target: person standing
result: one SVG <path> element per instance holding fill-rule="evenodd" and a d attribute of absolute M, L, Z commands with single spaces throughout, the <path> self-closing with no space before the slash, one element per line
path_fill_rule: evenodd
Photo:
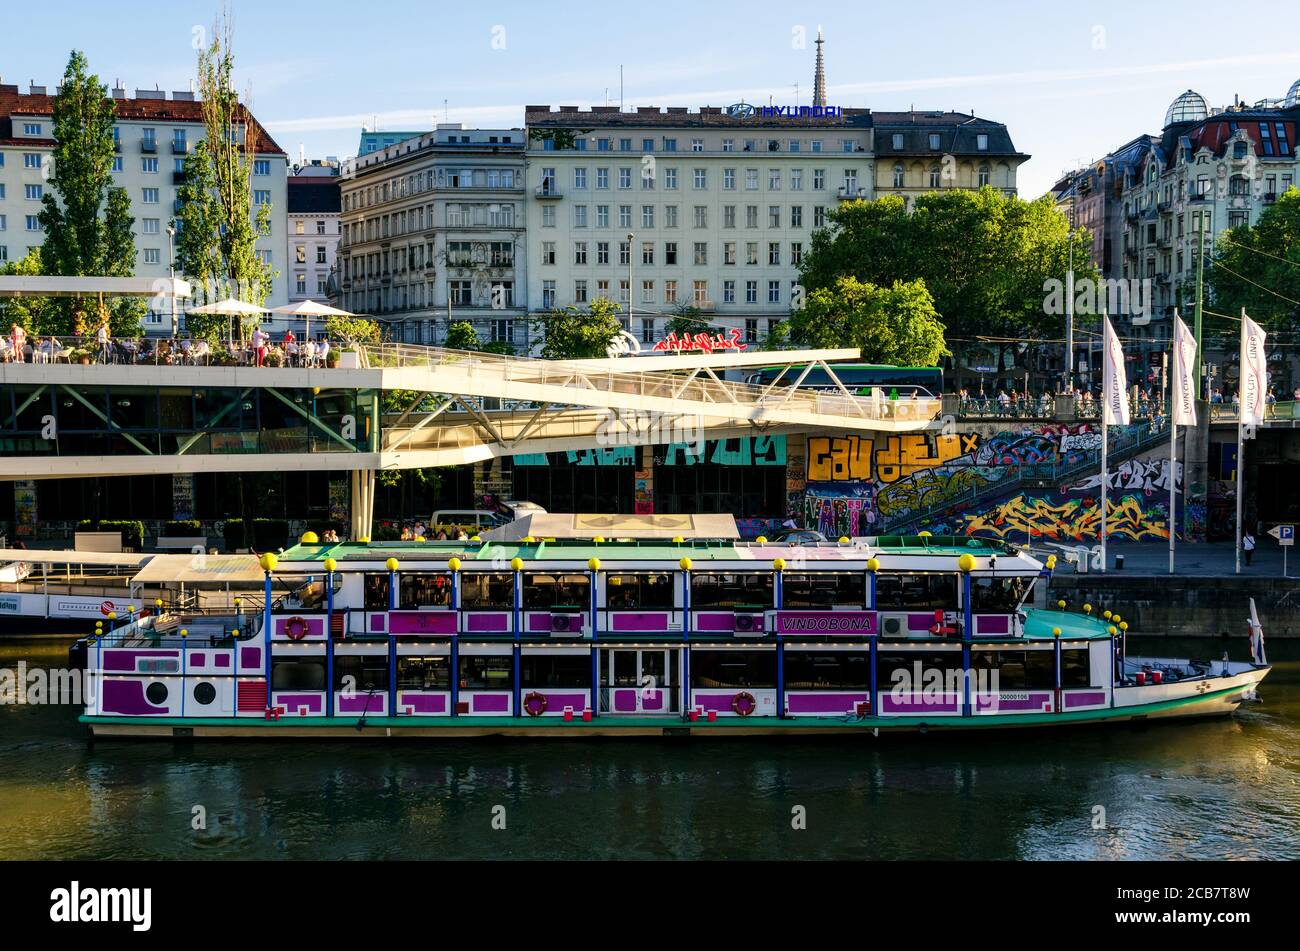
<path fill-rule="evenodd" d="M 1254 536 L 1249 530 L 1244 530 L 1242 538 L 1242 545 L 1244 558 L 1246 566 L 1251 566 L 1253 554 L 1256 547 L 1256 542 Z"/>
<path fill-rule="evenodd" d="M 105 363 L 109 363 L 111 338 L 108 319 L 105 318 L 98 329 L 96 337 L 101 359 Z"/>
<path fill-rule="evenodd" d="M 14 358 L 16 362 L 25 362 L 26 330 L 15 321 L 11 328 L 11 336 Z"/>
<path fill-rule="evenodd" d="M 267 347 L 267 335 L 260 326 L 252 333 L 252 339 L 255 355 L 255 366 L 259 368 L 263 366 Z"/>

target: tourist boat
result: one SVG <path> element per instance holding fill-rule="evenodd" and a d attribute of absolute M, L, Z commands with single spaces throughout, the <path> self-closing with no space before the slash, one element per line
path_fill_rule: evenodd
<path fill-rule="evenodd" d="M 1121 616 L 1092 606 L 1040 608 L 1054 565 L 1003 543 L 956 537 L 879 537 L 793 546 L 735 540 L 730 517 L 545 515 L 465 542 L 319 543 L 313 535 L 278 555 L 262 555 L 263 590 L 232 615 L 182 615 L 162 605 L 149 616 L 110 620 L 82 645 L 91 688 L 83 719 L 96 736 L 317 737 L 814 734 L 1065 726 L 1229 714 L 1251 696 L 1270 668 L 1260 663 L 1127 656 Z"/>

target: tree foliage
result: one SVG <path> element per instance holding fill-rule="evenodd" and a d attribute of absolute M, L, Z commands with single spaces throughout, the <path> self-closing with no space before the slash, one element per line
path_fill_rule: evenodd
<path fill-rule="evenodd" d="M 328 316 L 324 320 L 327 335 L 331 338 L 341 339 L 349 344 L 377 343 L 380 338 L 379 324 L 373 320 L 361 317 Z"/>
<path fill-rule="evenodd" d="M 38 217 L 45 236 L 39 253 L 39 274 L 58 276 L 98 276 L 121 277 L 133 275 L 136 255 L 130 199 L 125 190 L 112 184 L 114 105 L 99 77 L 90 73 L 84 53 L 72 51 L 58 95 L 54 97 L 52 115 L 54 145 L 50 175 Z M 98 300 L 80 298 L 44 304 L 49 332 L 91 334 L 99 324 L 100 306 Z M 118 301 L 108 308 L 113 332 L 137 334 L 144 309 L 139 301 Z"/>
<path fill-rule="evenodd" d="M 868 362 L 912 366 L 932 366 L 948 353 L 944 338 L 944 328 L 937 315 L 932 297 L 923 281 L 895 282 L 889 287 L 881 287 L 849 277 L 840 277 L 832 288 L 819 288 L 807 295 L 804 307 L 793 313 L 789 321 L 789 337 L 799 345 L 814 348 L 828 348 L 848 346 L 861 348 L 863 360 Z"/>
<path fill-rule="evenodd" d="M 605 357 L 610 344 L 622 331 L 618 305 L 605 298 L 599 298 L 591 302 L 587 310 L 572 307 L 554 310 L 549 314 L 534 321 L 534 327 L 545 335 L 541 355 L 547 359 L 592 359 Z"/>
<path fill-rule="evenodd" d="M 1045 307 L 1045 283 L 1052 279 L 1064 280 L 1068 267 L 1070 240 L 1069 222 L 1048 197 L 1028 202 L 987 187 L 974 191 L 953 189 L 916 196 L 910 213 L 901 197 L 889 195 L 870 201 L 850 202 L 829 213 L 829 227 L 815 232 L 800 272 L 807 293 L 834 287 L 841 277 L 850 276 L 879 288 L 892 288 L 895 282 L 923 281 L 951 338 L 998 337 L 1014 340 L 1059 333 L 1064 318 Z M 1076 280 L 1098 276 L 1089 256 L 1091 239 L 1085 231 L 1074 233 Z"/>
<path fill-rule="evenodd" d="M 232 25 L 228 15 L 214 25 L 212 43 L 198 53 L 197 74 L 205 136 L 185 162 L 186 180 L 178 197 L 183 202 L 175 221 L 178 229 L 177 264 L 183 274 L 201 285 L 205 301 L 233 295 L 252 304 L 264 304 L 277 272 L 257 256 L 256 245 L 258 234 L 270 233 L 271 205 L 252 206 L 252 176 L 255 154 L 250 117 L 233 85 L 234 54 Z"/>
<path fill-rule="evenodd" d="M 444 344 L 446 348 L 459 350 L 472 351 L 478 350 L 480 345 L 477 333 L 473 325 L 468 321 L 456 321 L 449 325 Z"/>
<path fill-rule="evenodd" d="M 1206 262 L 1205 277 L 1208 295 L 1213 301 L 1215 311 L 1236 316 L 1243 307 L 1253 319 L 1270 330 L 1294 330 L 1300 324 L 1300 273 L 1300 191 L 1293 187 L 1280 196 L 1275 204 L 1264 211 L 1255 225 L 1235 228 L 1220 236 L 1213 257 Z"/>

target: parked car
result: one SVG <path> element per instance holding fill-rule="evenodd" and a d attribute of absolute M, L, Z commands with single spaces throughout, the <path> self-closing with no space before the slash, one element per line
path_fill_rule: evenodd
<path fill-rule="evenodd" d="M 824 542 L 828 540 L 822 532 L 814 530 L 793 529 L 780 531 L 772 537 L 769 541 L 792 544 L 804 544 L 816 542 Z"/>

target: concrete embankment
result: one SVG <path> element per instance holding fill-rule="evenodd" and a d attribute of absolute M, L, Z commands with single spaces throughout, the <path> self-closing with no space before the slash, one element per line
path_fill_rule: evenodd
<path fill-rule="evenodd" d="M 1064 599 L 1071 610 L 1080 610 L 1084 603 L 1091 603 L 1097 616 L 1106 609 L 1119 613 L 1128 623 L 1131 634 L 1194 637 L 1245 636 L 1250 600 L 1253 596 L 1261 623 L 1268 638 L 1300 638 L 1300 580 L 1276 578 L 1205 577 L 1100 574 L 1058 574 L 1047 589 L 1039 589 L 1037 600 L 1043 607 Z"/>

